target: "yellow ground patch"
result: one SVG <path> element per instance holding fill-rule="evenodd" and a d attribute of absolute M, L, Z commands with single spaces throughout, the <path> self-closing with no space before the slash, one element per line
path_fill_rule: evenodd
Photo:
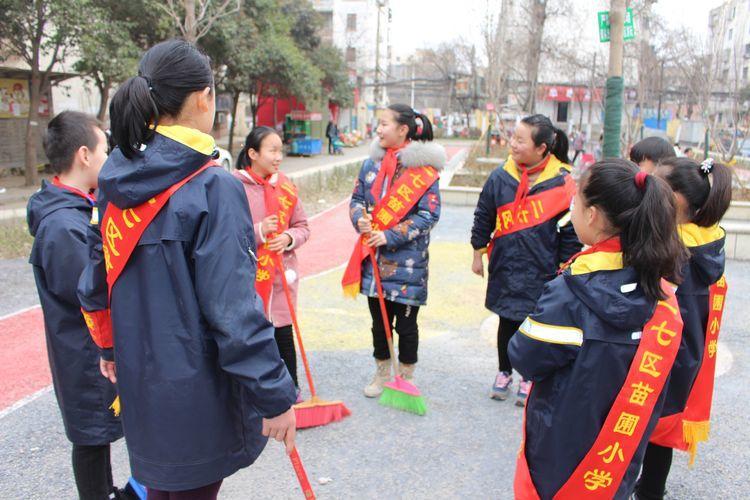
<path fill-rule="evenodd" d="M 487 314 L 484 305 L 486 282 L 471 272 L 472 247 L 468 244 L 445 242 L 439 242 L 430 245 L 430 268 L 428 304 L 419 311 L 420 338 L 425 339 L 453 331 L 477 330 Z M 343 350 L 366 349 L 371 347 L 371 320 L 364 296 L 359 296 L 356 300 L 346 299 L 343 295 L 340 284 L 343 269 L 302 281 L 300 285 L 299 302 L 301 327 L 306 348 L 312 350 Z"/>

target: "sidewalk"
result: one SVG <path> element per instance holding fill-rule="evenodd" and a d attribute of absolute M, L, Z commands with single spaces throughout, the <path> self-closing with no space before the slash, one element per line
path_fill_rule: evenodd
<path fill-rule="evenodd" d="M 29 187 L 24 185 L 25 180 L 23 176 L 12 176 L 0 177 L 0 188 L 5 188 L 6 192 L 0 193 L 0 220 L 5 219 L 26 216 L 26 207 L 29 197 L 38 190 L 42 179 L 51 180 L 52 174 L 40 174 L 39 185 Z M 311 157 L 300 157 L 288 156 L 284 158 L 283 165 L 285 173 L 290 174 L 343 162 L 348 160 L 363 159 L 367 155 L 369 148 L 369 143 L 353 148 L 343 148 L 344 155 L 329 155 L 325 153 Z"/>

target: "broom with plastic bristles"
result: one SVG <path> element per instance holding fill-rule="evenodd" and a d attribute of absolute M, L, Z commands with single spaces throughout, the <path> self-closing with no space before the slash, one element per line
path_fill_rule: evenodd
<path fill-rule="evenodd" d="M 340 421 L 352 413 L 342 401 L 328 401 L 318 398 L 303 343 L 297 318 L 281 257 L 277 255 L 275 261 L 281 277 L 284 292 L 289 309 L 308 384 L 311 395 L 310 399 L 294 405 L 298 429 L 326 425 L 332 422 Z"/>
<path fill-rule="evenodd" d="M 427 410 L 426 402 L 415 385 L 405 380 L 398 375 L 398 364 L 393 344 L 391 326 L 389 321 L 376 257 L 373 248 L 368 246 L 369 255 L 372 263 L 373 271 L 383 323 L 385 328 L 386 338 L 394 371 L 394 381 L 385 384 L 379 401 L 381 405 L 387 406 L 424 416 Z"/>

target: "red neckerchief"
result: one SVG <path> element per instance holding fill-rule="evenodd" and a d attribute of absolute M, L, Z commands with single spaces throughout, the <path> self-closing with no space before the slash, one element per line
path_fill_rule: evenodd
<path fill-rule="evenodd" d="M 263 187 L 264 191 L 264 202 L 266 209 L 266 216 L 277 214 L 278 210 L 278 201 L 275 192 L 276 187 L 268 180 L 274 175 L 272 174 L 266 179 L 265 179 L 256 173 L 248 166 L 245 171 L 255 182 Z"/>
<path fill-rule="evenodd" d="M 96 202 L 96 197 L 92 194 L 87 194 L 83 192 L 76 188 L 63 184 L 60 180 L 58 176 L 54 176 L 52 180 L 52 184 L 61 189 L 67 190 L 68 191 L 87 200 L 93 207 Z"/>
<path fill-rule="evenodd" d="M 397 153 L 409 144 L 409 140 L 396 148 L 388 148 L 381 162 L 381 166 L 371 188 L 371 192 L 376 202 L 380 200 L 383 190 L 383 184 L 386 177 L 388 181 L 388 185 L 386 189 L 392 184 L 395 173 L 398 163 Z"/>
<path fill-rule="evenodd" d="M 518 168 L 521 172 L 521 176 L 519 181 L 519 185 L 516 191 L 513 205 L 516 211 L 522 206 L 529 193 L 529 175 L 533 175 L 541 172 L 545 169 L 549 162 L 551 155 L 547 155 L 541 163 L 532 168 L 528 168 L 526 165 L 518 164 Z"/>
<path fill-rule="evenodd" d="M 562 265 L 558 271 L 558 275 L 565 270 L 579 257 L 585 255 L 597 252 L 608 252 L 610 253 L 621 252 L 621 242 L 619 236 L 614 236 L 597 243 L 588 248 L 573 255 L 566 263 Z"/>

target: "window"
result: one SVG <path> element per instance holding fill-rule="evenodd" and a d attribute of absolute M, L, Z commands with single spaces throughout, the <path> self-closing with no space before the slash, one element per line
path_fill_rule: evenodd
<path fill-rule="evenodd" d="M 750 57 L 750 44 L 746 44 L 744 50 L 744 54 L 746 58 L 749 57 Z"/>
<path fill-rule="evenodd" d="M 355 14 L 347 14 L 347 31 L 356 31 L 357 29 L 357 15 Z"/>
<path fill-rule="evenodd" d="M 348 63 L 352 63 L 356 62 L 356 48 L 352 47 L 347 47 L 346 50 L 346 62 Z"/>
<path fill-rule="evenodd" d="M 568 120 L 568 114 L 569 102 L 557 102 L 557 123 L 566 123 Z"/>
<path fill-rule="evenodd" d="M 733 38 L 733 30 L 731 27 L 728 31 L 728 41 L 731 41 Z"/>
<path fill-rule="evenodd" d="M 743 68 L 742 75 L 743 80 L 747 80 L 748 78 L 748 67 L 746 66 Z"/>

